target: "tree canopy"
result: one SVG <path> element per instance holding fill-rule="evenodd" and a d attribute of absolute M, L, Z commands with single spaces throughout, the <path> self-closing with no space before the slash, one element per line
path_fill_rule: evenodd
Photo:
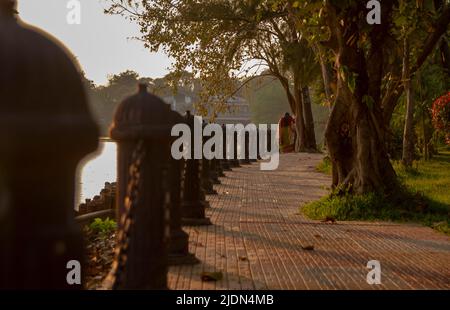
<path fill-rule="evenodd" d="M 279 79 L 286 92 L 291 108 L 296 116 L 300 115 L 298 132 L 303 141 L 308 141 L 308 122 L 311 123 L 307 86 L 321 73 L 327 100 L 332 101 L 332 109 L 325 136 L 333 167 L 333 186 L 349 188 L 353 192 L 362 193 L 396 187 L 396 177 L 390 161 L 387 146 L 390 135 L 389 128 L 393 113 L 406 88 L 407 98 L 412 98 L 410 82 L 437 46 L 445 53 L 447 43 L 443 44 L 450 20 L 450 11 L 448 0 L 422 1 L 384 0 L 379 6 L 381 12 L 374 12 L 368 3 L 377 7 L 378 1 L 336 0 L 252 0 L 242 1 L 220 0 L 208 1 L 186 0 L 157 0 L 151 1 L 111 0 L 110 14 L 121 14 L 137 22 L 141 29 L 141 39 L 151 51 L 162 49 L 174 60 L 175 72 L 188 70 L 203 83 L 203 100 L 207 105 L 211 98 L 225 98 L 234 92 L 238 81 L 249 81 L 264 70 Z M 379 22 L 369 23 L 368 14 L 374 14 Z M 413 115 L 413 104 L 408 104 L 408 115 Z"/>

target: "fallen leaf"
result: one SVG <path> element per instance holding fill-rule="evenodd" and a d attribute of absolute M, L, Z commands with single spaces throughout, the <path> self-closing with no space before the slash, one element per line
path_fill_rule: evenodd
<path fill-rule="evenodd" d="M 334 217 L 328 216 L 326 218 L 321 221 L 321 222 L 328 223 L 336 223 L 336 219 Z"/>
<path fill-rule="evenodd" d="M 314 249 L 314 245 L 308 245 L 306 246 L 302 246 L 302 249 L 308 251 L 313 251 Z"/>
<path fill-rule="evenodd" d="M 216 281 L 222 280 L 223 276 L 223 273 L 221 272 L 203 272 L 201 275 L 201 280 L 205 282 Z"/>

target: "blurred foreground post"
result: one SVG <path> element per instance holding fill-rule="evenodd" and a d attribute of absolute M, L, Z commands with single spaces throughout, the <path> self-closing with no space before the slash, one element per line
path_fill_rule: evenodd
<path fill-rule="evenodd" d="M 40 33 L 38 29 L 25 26 L 14 18 L 14 1 L 0 0 L 0 191 L 0 289 L 82 289 L 82 277 L 78 277 L 75 269 L 73 277 L 68 275 L 72 268 L 78 269 L 81 263 L 81 276 L 83 272 L 83 249 L 82 234 L 74 218 L 75 171 L 79 161 L 87 154 L 96 150 L 98 142 L 98 131 L 90 113 L 79 69 L 73 63 L 74 57 L 47 34 Z"/>
<path fill-rule="evenodd" d="M 110 135 L 118 144 L 118 160 L 117 201 L 119 224 L 119 229 L 115 260 L 111 271 L 104 283 L 106 288 L 119 289 L 167 289 L 167 247 L 170 229 L 169 220 L 169 210 L 171 199 L 169 185 L 170 146 L 172 139 L 170 132 L 173 125 L 180 121 L 181 117 L 175 112 L 171 111 L 170 107 L 157 97 L 148 93 L 146 85 L 139 85 L 139 92 L 123 101 L 119 106 L 116 112 Z"/>

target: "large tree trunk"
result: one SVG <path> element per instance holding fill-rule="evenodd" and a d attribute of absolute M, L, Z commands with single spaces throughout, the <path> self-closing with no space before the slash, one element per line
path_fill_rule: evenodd
<path fill-rule="evenodd" d="M 383 133 L 380 126 L 381 111 L 369 108 L 361 99 L 355 98 L 339 77 L 338 82 L 338 89 L 335 102 L 327 127 L 325 137 L 333 167 L 333 188 L 340 186 L 359 194 L 396 187 L 396 176 L 388 157 L 385 146 Z"/>
<path fill-rule="evenodd" d="M 306 86 L 302 88 L 302 95 L 303 107 L 305 126 L 305 137 L 306 139 L 305 144 L 309 151 L 316 151 L 317 149 L 315 134 L 314 121 L 312 110 L 310 93 L 308 88 L 310 87 Z"/>
<path fill-rule="evenodd" d="M 414 105 L 413 92 L 411 86 L 410 64 L 409 59 L 409 45 L 407 37 L 404 43 L 403 77 L 406 100 L 406 109 L 404 130 L 403 139 L 403 153 L 402 160 L 403 164 L 407 167 L 411 167 L 414 159 Z"/>
<path fill-rule="evenodd" d="M 326 8 L 324 16 L 330 31 L 330 37 L 324 44 L 333 50 L 335 58 L 335 66 L 337 74 L 337 88 L 335 101 L 326 130 L 326 141 L 333 167 L 333 186 L 339 186 L 348 187 L 353 193 L 382 192 L 394 191 L 398 189 L 398 183 L 395 172 L 390 162 L 386 149 L 387 126 L 385 126 L 385 117 L 389 118 L 397 99 L 403 90 L 396 82 L 383 96 L 382 89 L 383 78 L 389 73 L 395 77 L 395 71 L 386 64 L 393 51 L 386 44 L 392 40 L 391 28 L 392 22 L 392 13 L 396 7 L 394 1 L 383 2 L 382 8 L 383 24 L 372 26 L 368 36 L 370 43 L 370 48 L 367 52 L 360 47 L 361 39 L 360 25 L 354 16 L 365 12 L 365 5 L 361 3 L 344 10 L 333 1 L 325 1 Z M 450 9 L 446 7 L 434 24 L 433 30 L 424 41 L 420 54 L 415 64 L 411 66 L 410 73 L 417 71 L 434 48 L 441 36 L 447 29 L 450 18 Z M 394 41 L 393 46 L 398 44 Z"/>
<path fill-rule="evenodd" d="M 337 74 L 337 83 L 335 101 L 326 129 L 325 136 L 327 146 L 333 167 L 333 187 L 341 188 L 360 194 L 397 188 L 396 174 L 389 160 L 385 143 L 385 130 L 383 124 L 383 115 L 381 107 L 381 94 L 383 51 L 377 41 L 381 38 L 383 33 L 388 33 L 388 24 L 381 25 L 377 32 L 373 32 L 372 43 L 373 47 L 367 55 L 359 48 L 356 40 L 350 39 L 358 36 L 358 24 L 350 21 L 354 13 L 349 11 L 345 29 L 342 27 L 336 14 L 336 10 L 332 3 L 327 1 L 327 18 L 332 32 L 329 43 L 335 54 L 335 66 Z"/>

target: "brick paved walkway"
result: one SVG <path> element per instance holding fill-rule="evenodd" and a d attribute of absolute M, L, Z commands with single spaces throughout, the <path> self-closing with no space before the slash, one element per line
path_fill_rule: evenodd
<path fill-rule="evenodd" d="M 203 263 L 192 266 L 176 266 L 169 269 L 169 287 L 173 289 L 389 289 L 427 289 L 431 288 L 450 289 L 450 238 L 435 232 L 429 228 L 413 225 L 387 223 L 347 222 L 328 224 L 309 220 L 299 213 L 299 206 L 305 202 L 315 200 L 327 193 L 325 188 L 330 182 L 328 176 L 315 172 L 314 168 L 321 158 L 318 154 L 286 154 L 281 157 L 280 168 L 275 171 L 260 171 L 257 163 L 227 172 L 227 177 L 221 179 L 222 184 L 215 187 L 220 195 L 207 197 L 213 207 L 207 211 L 214 225 L 205 227 L 185 227 L 190 235 L 190 249 Z M 372 287 L 366 283 L 367 263 L 371 259 L 380 260 L 382 272 L 382 285 Z M 221 271 L 224 276 L 222 280 L 215 282 L 201 282 L 202 271 Z M 314 245 L 315 251 L 302 250 L 307 245 Z"/>

